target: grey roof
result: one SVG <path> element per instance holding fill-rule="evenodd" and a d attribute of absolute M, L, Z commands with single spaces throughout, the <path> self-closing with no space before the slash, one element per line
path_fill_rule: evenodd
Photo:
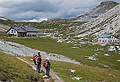
<path fill-rule="evenodd" d="M 38 32 L 39 30 L 33 27 L 22 27 L 25 31 L 30 32 Z"/>
<path fill-rule="evenodd" d="M 33 27 L 27 27 L 29 26 L 25 27 L 11 27 L 14 29 L 19 32 L 39 32 L 39 30 Z"/>
<path fill-rule="evenodd" d="M 111 38 L 112 35 L 107 33 L 102 34 L 98 35 L 98 38 Z"/>
<path fill-rule="evenodd" d="M 18 32 L 27 32 L 21 27 L 11 27 L 14 29 Z"/>

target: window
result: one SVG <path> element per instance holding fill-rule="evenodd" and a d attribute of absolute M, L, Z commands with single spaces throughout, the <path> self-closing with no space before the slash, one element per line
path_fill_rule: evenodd
<path fill-rule="evenodd" d="M 14 30 L 12 28 L 11 33 L 14 33 Z"/>
<path fill-rule="evenodd" d="M 98 41 L 101 42 L 101 40 Z"/>
<path fill-rule="evenodd" d="M 104 43 L 104 40 L 103 41 Z"/>

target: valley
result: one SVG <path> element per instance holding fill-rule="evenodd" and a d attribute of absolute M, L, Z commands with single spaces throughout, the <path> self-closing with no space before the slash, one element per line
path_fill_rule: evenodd
<path fill-rule="evenodd" d="M 43 75 L 41 75 L 34 71 L 30 66 L 19 60 L 15 57 L 18 57 L 29 63 L 29 64 L 34 66 L 32 61 L 31 59 L 33 55 L 33 54 L 37 54 L 40 50 L 43 61 L 48 57 L 50 58 L 51 65 L 51 69 L 55 74 L 56 76 L 65 82 L 120 82 L 120 22 L 120 4 L 116 2 L 112 1 L 104 1 L 106 2 L 102 2 L 97 6 L 92 9 L 92 10 L 77 17 L 66 19 L 48 19 L 47 21 L 37 22 L 24 22 L 20 21 L 20 22 L 16 21 L 0 16 L 0 71 L 0 81 L 3 82 L 49 82 L 44 80 Z M 54 81 L 55 82 L 59 82 L 61 81 L 57 81 L 51 77 Z M 11 30 L 12 28 L 13 32 Z M 18 29 L 15 28 L 20 28 Z"/>

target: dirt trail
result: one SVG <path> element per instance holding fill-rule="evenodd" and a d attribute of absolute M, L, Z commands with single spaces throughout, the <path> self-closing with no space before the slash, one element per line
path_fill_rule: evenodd
<path fill-rule="evenodd" d="M 46 59 L 44 58 L 48 57 L 51 59 L 49 60 L 54 60 L 58 61 L 67 62 L 75 64 L 79 64 L 81 63 L 74 60 L 71 60 L 71 59 L 65 56 L 57 54 L 51 53 L 48 54 L 45 52 L 30 48 L 20 44 L 12 42 L 4 41 L 0 40 L 0 51 L 8 54 L 20 56 L 32 56 L 34 54 L 38 54 L 36 53 L 41 52 L 41 54 L 42 58 Z M 63 82 L 65 81 L 61 80 L 62 79 L 58 77 L 55 72 L 51 71 L 50 74 L 52 78 L 52 79 L 56 80 L 53 82 Z M 18 57 L 17 58 L 30 66 L 35 70 L 36 70 L 35 66 L 24 60 Z M 45 79 L 45 82 L 49 82 L 49 80 Z"/>
<path fill-rule="evenodd" d="M 51 78 L 55 81 L 53 82 L 64 82 L 60 77 L 55 74 L 56 73 L 51 70 L 50 74 Z M 19 57 L 16 58 L 18 59 L 32 67 L 32 69 L 36 71 L 36 67 L 23 59 Z M 50 79 L 44 79 L 44 82 L 49 82 Z M 43 67 L 42 65 L 42 69 L 45 69 Z"/>
<path fill-rule="evenodd" d="M 0 40 L 0 50 L 4 52 L 7 52 L 15 54 L 18 56 L 32 56 L 34 54 L 38 54 L 36 53 L 41 52 L 41 55 L 43 59 L 46 59 L 46 57 L 49 57 L 50 60 L 54 60 L 59 61 L 67 62 L 75 64 L 80 64 L 80 62 L 78 62 L 74 60 L 73 60 L 70 58 L 59 54 L 49 53 L 49 54 L 45 52 L 34 49 L 28 47 L 17 43 L 6 41 L 4 41 Z"/>

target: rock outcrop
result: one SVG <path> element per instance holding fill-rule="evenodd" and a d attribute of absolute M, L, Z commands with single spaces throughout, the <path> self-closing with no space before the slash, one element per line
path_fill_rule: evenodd
<path fill-rule="evenodd" d="M 79 34 L 82 35 L 82 33 L 84 37 L 84 33 L 86 35 L 92 35 L 97 34 L 101 32 L 105 32 L 110 33 L 114 35 L 114 34 L 118 34 L 120 30 L 120 22 L 119 24 L 120 20 L 120 5 L 118 5 L 116 6 L 104 14 L 100 16 L 94 20 L 84 24 L 81 26 L 80 27 Z"/>
<path fill-rule="evenodd" d="M 119 3 L 112 1 L 104 1 L 106 2 L 101 2 L 100 5 L 97 6 L 97 7 L 93 9 L 89 12 L 84 14 L 84 15 L 79 16 L 74 20 L 83 21 L 89 21 L 93 20 L 99 16 L 105 13 L 114 7 L 119 4 Z"/>

